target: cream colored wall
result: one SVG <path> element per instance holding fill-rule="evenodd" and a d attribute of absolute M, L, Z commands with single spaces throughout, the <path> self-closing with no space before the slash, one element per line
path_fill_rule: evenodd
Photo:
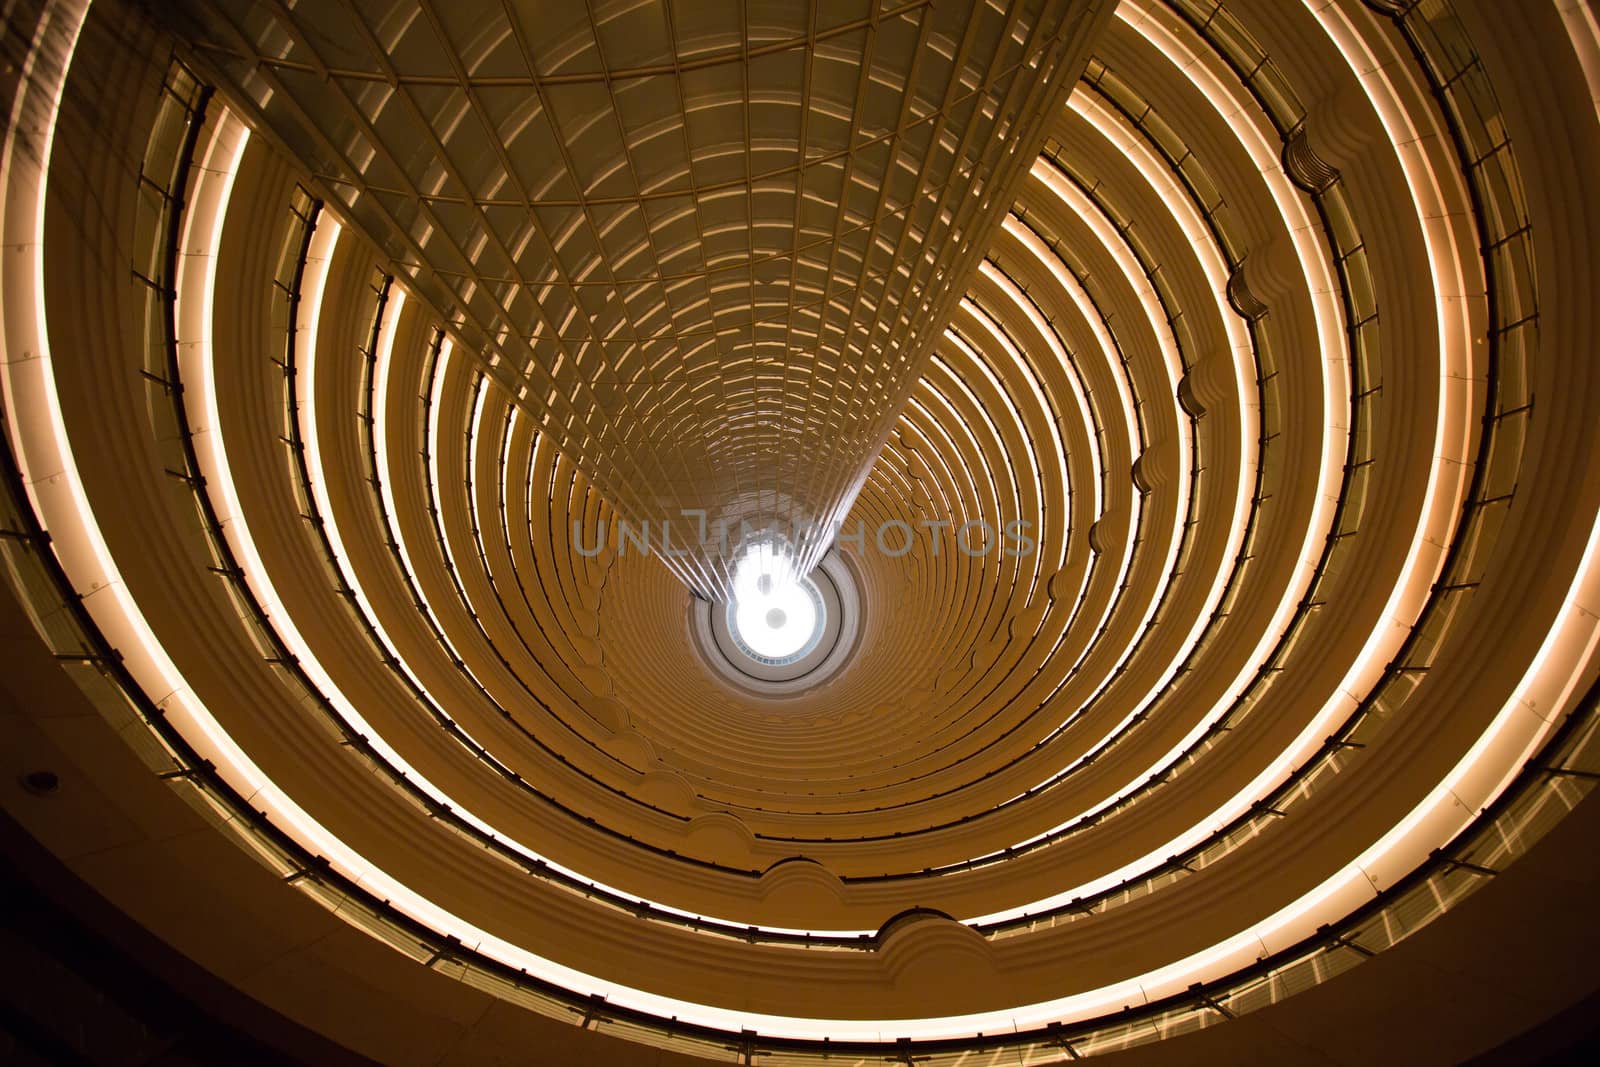
<path fill-rule="evenodd" d="M 1600 500 L 1589 444 L 1600 387 L 1588 358 L 1595 221 L 1580 178 L 1600 141 L 1582 72 L 1554 8 L 1498 35 L 1475 5 L 1461 7 L 1512 131 L 1535 239 L 1541 338 L 1518 489 L 1473 593 L 1415 693 L 1289 815 L 1234 852 L 1138 898 L 1019 936 L 989 938 L 928 918 L 837 951 L 792 944 L 782 930 L 873 931 L 911 907 L 971 920 L 1157 865 L 1307 760 L 1379 678 L 1432 586 L 1468 488 L 1487 376 L 1485 281 L 1456 155 L 1398 41 L 1355 3 L 1337 8 L 1389 77 L 1370 100 L 1314 13 L 1246 0 L 1231 6 L 1300 95 L 1318 151 L 1336 167 L 1377 291 L 1376 395 L 1361 518 L 1292 653 L 1252 711 L 1166 784 L 1145 784 L 1216 718 L 1284 631 L 1323 545 L 1343 474 L 1352 385 L 1342 374 L 1345 335 L 1329 249 L 1310 202 L 1240 146 L 1277 136 L 1262 116 L 1228 110 L 1242 92 L 1213 55 L 1193 82 L 1181 54 L 1202 42 L 1168 12 L 1146 33 L 1127 7 L 1094 48 L 1174 127 L 1228 199 L 1227 224 L 1267 313 L 1250 336 L 1221 293 L 1222 256 L 1196 243 L 1199 210 L 1104 98 L 1083 87 L 1049 128 L 1087 191 L 1037 168 L 1016 196 L 1020 220 L 999 236 L 855 506 L 864 521 L 1024 514 L 1036 520 L 1042 549 L 1024 559 L 858 553 L 869 633 L 845 674 L 797 702 L 761 702 L 715 682 L 692 650 L 681 585 L 652 559 L 579 556 L 566 541 L 572 516 L 609 512 L 569 462 L 510 403 L 459 349 L 433 359 L 434 313 L 411 291 L 379 331 L 386 496 L 367 482 L 363 356 L 375 309 L 373 248 L 325 215 L 314 240 L 317 329 L 300 333 L 301 411 L 315 406 L 317 510 L 343 552 L 331 568 L 285 449 L 286 396 L 271 288 L 297 169 L 254 135 L 228 177 L 239 119 L 216 108 L 202 136 L 178 297 L 183 394 L 228 543 L 249 557 L 246 585 L 302 653 L 297 674 L 265 662 L 210 561 L 190 488 L 165 473 L 175 453 L 154 427 L 136 290 L 128 280 L 135 180 L 165 56 L 164 39 L 106 4 L 92 8 L 57 127 L 45 220 L 44 305 L 60 415 L 109 558 L 161 651 L 257 771 L 339 841 L 470 924 L 595 978 L 718 1009 L 826 1019 L 894 1019 L 1008 1010 L 1151 972 L 1265 922 L 1355 863 L 1371 875 L 1215 969 L 1246 965 L 1368 901 L 1442 844 L 1520 764 L 1518 745 L 1558 719 L 1594 680 L 1587 546 Z M 7 807 L 81 876 L 181 951 L 268 1004 L 366 1053 L 397 1063 L 564 1040 L 575 1032 L 408 964 L 242 857 L 110 735 L 141 736 L 133 719 L 88 716 L 70 679 L 22 629 L 14 634 L 11 729 L 18 766 L 66 767 L 64 795 L 43 805 L 14 794 Z M 520 848 L 636 899 L 760 931 L 747 942 L 587 898 L 508 861 Z M 11 428 L 50 519 L 70 513 L 40 466 L 49 428 L 35 407 Z M 965 869 L 1131 791 L 1142 798 L 1041 849 Z M 1392 833 L 1468 755 L 1484 758 L 1414 841 Z M 383 744 L 414 790 L 337 735 L 340 715 Z M 1271 352 L 1276 433 L 1262 445 L 1256 360 Z M 1267 491 L 1249 559 L 1235 559 L 1259 464 Z M 1388 94 L 1422 139 L 1397 151 L 1376 107 Z M 1362 965 L 1339 988 L 1404 988 L 1403 968 Z M 1485 1012 L 1473 1039 L 1487 1046 L 1530 1017 Z M 1490 907 L 1446 915 L 1465 955 Z M 52 529 L 70 576 L 93 567 L 59 521 Z M 1191 363 L 1208 410 L 1193 421 L 1176 396 Z M 1239 592 L 1213 636 L 1198 640 L 1231 575 Z M 465 813 L 494 829 L 498 852 L 462 834 Z M 494 756 L 496 770 L 437 722 L 438 713 Z M 221 436 L 238 512 L 208 449 Z M 1518 688 L 1531 664 L 1550 668 L 1527 704 Z M 239 788 L 246 779 L 210 733 L 219 768 Z M 11 295 L 21 268 L 7 267 L 7 328 L 24 319 Z M 227 196 L 218 242 L 204 223 Z M 120 590 L 100 589 L 84 602 L 97 612 Z M 1044 255 L 1023 225 L 1061 242 Z M 428 817 L 422 792 L 452 804 Z"/>

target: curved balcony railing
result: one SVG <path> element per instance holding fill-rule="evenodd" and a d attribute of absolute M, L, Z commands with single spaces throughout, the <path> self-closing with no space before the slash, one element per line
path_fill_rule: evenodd
<path fill-rule="evenodd" d="M 540 1012 L 608 1033 L 692 1053 L 723 1056 L 732 1051 L 789 1064 L 821 1062 L 820 1046 L 704 1030 L 580 1000 L 495 964 L 417 925 L 331 870 L 246 804 L 186 743 L 128 674 L 78 598 L 28 503 L 7 435 L 0 475 L 0 548 L 38 630 L 91 701 L 115 722 L 134 714 L 148 727 L 148 742 L 130 738 L 152 768 L 275 871 L 346 918 L 417 961 Z M 1439 917 L 1534 843 L 1600 781 L 1600 719 L 1592 689 L 1506 790 L 1432 860 L 1334 927 L 1233 976 L 1115 1018 L 1024 1034 L 914 1045 L 918 1061 L 939 1065 L 971 1062 L 974 1051 L 1006 1048 L 1009 1055 L 1085 1055 L 1140 1044 L 1254 1010 L 1349 968 Z M 1479 102 L 1494 99 L 1476 56 L 1450 24 L 1447 5 L 1428 2 L 1404 7 L 1372 3 L 1391 17 L 1430 79 L 1467 174 L 1490 290 L 1491 383 L 1472 488 L 1441 580 L 1411 641 L 1336 750 L 1348 750 L 1374 715 L 1393 714 L 1482 572 L 1483 561 L 1513 500 L 1522 447 L 1533 409 L 1528 370 L 1538 348 L 1538 313 L 1530 234 L 1509 140 L 1494 135 L 1493 114 Z M 180 205 L 204 91 L 176 66 L 163 91 L 163 117 L 146 161 L 152 194 L 169 220 Z M 1248 56 L 1251 43 L 1218 6 L 1185 3 L 1214 42 Z M 1270 112 L 1293 112 L 1293 93 L 1270 65 L 1260 61 L 1243 76 Z M 140 274 L 158 302 L 170 301 L 171 261 L 159 250 Z M 162 182 L 156 140 L 189 145 L 176 155 L 172 180 Z M 177 388 L 162 360 L 146 369 L 150 387 L 169 397 Z M 886 1046 L 831 1044 L 826 1053 L 882 1056 Z M 155 414 L 158 438 L 181 450 L 164 414 Z M 175 223 L 151 226 L 145 221 L 140 232 L 175 234 Z M 254 628 L 265 621 L 246 611 L 240 616 Z M 172 466 L 175 477 L 192 479 L 186 467 Z M 1252 832 L 1241 825 L 1225 838 Z"/>

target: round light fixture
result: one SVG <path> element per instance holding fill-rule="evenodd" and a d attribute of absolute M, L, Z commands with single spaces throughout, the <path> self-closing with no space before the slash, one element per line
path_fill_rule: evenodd
<path fill-rule="evenodd" d="M 826 628 L 827 610 L 822 594 L 810 577 L 796 581 L 763 582 L 729 602 L 727 609 L 727 628 L 742 652 L 770 666 L 787 664 L 805 656 L 816 646 Z"/>

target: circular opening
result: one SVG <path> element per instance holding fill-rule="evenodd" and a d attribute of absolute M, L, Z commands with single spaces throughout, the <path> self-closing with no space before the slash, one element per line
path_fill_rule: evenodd
<path fill-rule="evenodd" d="M 829 679 L 852 657 L 860 627 L 861 605 L 852 571 L 837 553 L 830 553 L 810 575 L 796 580 L 782 552 L 758 556 L 753 552 L 743 555 L 735 569 L 734 600 L 721 604 L 695 599 L 690 617 L 694 643 L 712 669 L 740 688 L 766 696 L 793 696 Z"/>
<path fill-rule="evenodd" d="M 803 657 L 814 648 L 826 626 L 826 609 L 822 596 L 809 578 L 796 581 L 776 581 L 763 574 L 760 580 L 749 585 L 728 605 L 727 626 L 741 651 L 767 665 L 782 665 Z"/>

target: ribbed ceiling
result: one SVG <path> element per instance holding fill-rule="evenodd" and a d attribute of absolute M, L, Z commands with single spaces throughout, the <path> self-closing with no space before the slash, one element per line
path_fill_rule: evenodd
<path fill-rule="evenodd" d="M 373 240 L 396 258 L 393 268 L 445 313 L 452 332 L 573 464 L 663 551 L 676 524 L 679 552 L 661 556 L 692 590 L 727 601 L 742 527 L 785 538 L 801 575 L 813 569 L 847 511 L 1040 137 L 1081 67 L 1087 35 L 1109 8 L 1097 2 L 748 4 L 725 3 L 520 5 L 494 0 L 272 5 L 242 2 L 187 4 L 199 53 L 217 63 L 252 116 L 291 146 Z"/>

